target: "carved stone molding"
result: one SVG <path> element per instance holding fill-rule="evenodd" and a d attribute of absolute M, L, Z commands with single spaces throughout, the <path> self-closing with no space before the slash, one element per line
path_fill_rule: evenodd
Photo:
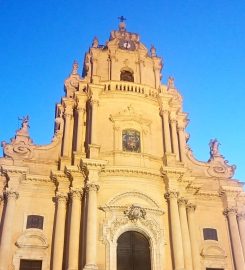
<path fill-rule="evenodd" d="M 129 176 L 148 177 L 160 178 L 161 177 L 161 173 L 157 170 L 146 169 L 142 168 L 128 168 L 117 166 L 113 166 L 111 167 L 106 167 L 100 172 L 104 175 L 112 175 Z"/>
<path fill-rule="evenodd" d="M 52 182 L 51 178 L 49 176 L 37 175 L 27 175 L 25 179 L 25 181 L 37 182 L 41 182 L 46 183 L 44 182 L 48 183 L 46 182 Z"/>
<path fill-rule="evenodd" d="M 7 176 L 16 175 L 21 175 L 25 174 L 24 175 L 28 173 L 29 169 L 25 167 L 14 166 L 10 165 L 2 165 L 1 168 L 2 173 Z"/>

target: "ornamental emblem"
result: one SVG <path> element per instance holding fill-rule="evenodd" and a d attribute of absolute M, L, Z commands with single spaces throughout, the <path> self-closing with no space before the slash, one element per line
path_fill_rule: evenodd
<path fill-rule="evenodd" d="M 140 151 L 140 132 L 136 131 L 137 130 L 133 130 L 129 129 L 131 130 L 123 130 L 122 135 L 122 137 L 123 151 L 134 152 L 139 153 Z"/>
<path fill-rule="evenodd" d="M 133 205 L 135 204 L 131 205 L 128 209 L 129 210 L 124 211 L 124 214 L 132 221 L 136 221 L 141 218 L 145 218 L 146 213 L 145 209 L 144 209 L 141 207 L 137 205 Z"/>

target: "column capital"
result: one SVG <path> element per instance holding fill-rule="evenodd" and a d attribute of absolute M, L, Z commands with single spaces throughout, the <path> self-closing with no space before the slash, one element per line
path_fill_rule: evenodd
<path fill-rule="evenodd" d="M 81 199 L 83 194 L 83 193 L 82 189 L 76 188 L 72 188 L 74 187 L 70 188 L 69 196 L 73 199 Z"/>
<path fill-rule="evenodd" d="M 165 109 L 160 108 L 162 109 L 160 109 L 160 114 L 161 116 L 168 115 L 169 115 L 169 110 Z"/>
<path fill-rule="evenodd" d="M 188 212 L 194 212 L 196 209 L 196 205 L 191 203 L 189 203 L 189 205 L 188 203 L 186 207 Z"/>
<path fill-rule="evenodd" d="M 170 118 L 170 123 L 172 124 L 176 124 L 177 122 L 176 118 Z"/>
<path fill-rule="evenodd" d="M 87 184 L 85 190 L 86 188 L 86 192 L 95 191 L 97 191 L 95 192 L 99 191 L 100 186 L 97 184 L 93 183 L 89 183 Z"/>
<path fill-rule="evenodd" d="M 235 207 L 228 207 L 223 211 L 225 212 L 223 212 L 225 216 L 236 216 L 237 214 L 237 208 Z"/>
<path fill-rule="evenodd" d="M 90 102 L 91 102 L 92 106 L 99 106 L 99 100 L 95 99 L 92 98 Z"/>
<path fill-rule="evenodd" d="M 186 129 L 182 126 L 177 126 L 177 130 L 180 131 L 184 131 Z"/>
<path fill-rule="evenodd" d="M 4 191 L 4 195 L 7 200 L 12 199 L 13 199 L 17 200 L 19 196 L 19 193 L 16 191 L 8 188 Z"/>
<path fill-rule="evenodd" d="M 245 220 L 245 212 L 239 212 L 237 215 L 238 220 Z"/>
<path fill-rule="evenodd" d="M 175 198 L 177 199 L 179 194 L 179 192 L 171 190 L 170 190 L 164 194 L 164 197 L 168 200 Z"/>
<path fill-rule="evenodd" d="M 56 203 L 66 203 L 68 198 L 68 195 L 66 193 L 60 192 L 56 192 L 56 197 L 55 195 Z"/>
<path fill-rule="evenodd" d="M 188 202 L 188 200 L 183 197 L 180 197 L 178 200 L 178 205 L 181 206 L 185 206 L 185 208 Z"/>

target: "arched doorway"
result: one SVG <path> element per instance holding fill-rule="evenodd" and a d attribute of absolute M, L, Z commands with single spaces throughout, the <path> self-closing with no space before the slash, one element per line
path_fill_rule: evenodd
<path fill-rule="evenodd" d="M 150 249 L 149 242 L 147 238 L 145 236 L 138 232 L 134 231 L 129 231 L 124 233 L 118 238 L 117 245 L 117 270 L 151 270 Z"/>

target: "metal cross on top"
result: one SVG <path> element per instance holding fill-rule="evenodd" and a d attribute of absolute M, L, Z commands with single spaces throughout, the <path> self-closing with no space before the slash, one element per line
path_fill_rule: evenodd
<path fill-rule="evenodd" d="M 121 16 L 117 18 L 121 21 L 119 22 L 122 22 L 126 21 L 126 18 L 123 16 Z"/>

